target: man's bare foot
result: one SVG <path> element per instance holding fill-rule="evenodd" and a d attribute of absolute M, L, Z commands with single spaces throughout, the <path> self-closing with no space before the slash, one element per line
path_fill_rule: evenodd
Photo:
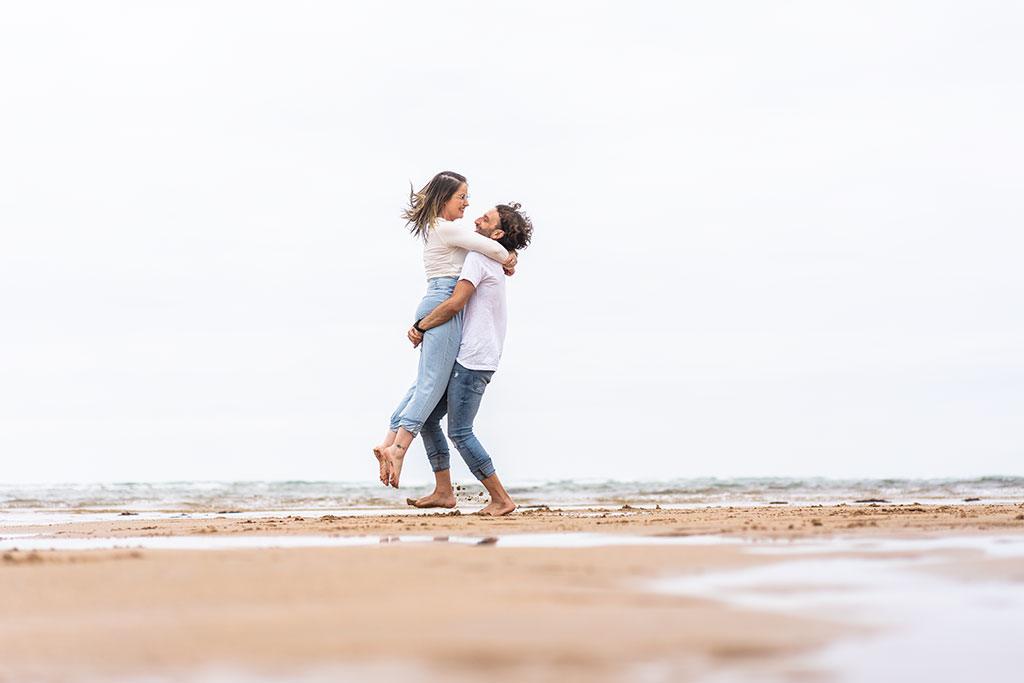
<path fill-rule="evenodd" d="M 391 446 L 383 449 L 384 456 L 388 463 L 389 471 L 388 483 L 395 488 L 399 488 L 399 480 L 405 454 L 405 448 L 397 444 Z"/>
<path fill-rule="evenodd" d="M 415 500 L 411 499 L 407 499 L 407 504 L 420 508 L 433 508 L 437 507 L 452 508 L 456 507 L 457 502 L 453 490 L 446 493 L 439 493 L 435 490 L 433 493 Z"/>
<path fill-rule="evenodd" d="M 379 463 L 380 473 L 380 480 L 386 487 L 389 483 L 390 475 L 390 469 L 388 460 L 384 453 L 386 446 L 381 445 L 373 449 L 373 452 Z"/>
<path fill-rule="evenodd" d="M 517 505 L 512 501 L 492 501 L 492 502 L 479 511 L 477 514 L 487 516 L 503 516 L 508 514 L 517 509 Z"/>

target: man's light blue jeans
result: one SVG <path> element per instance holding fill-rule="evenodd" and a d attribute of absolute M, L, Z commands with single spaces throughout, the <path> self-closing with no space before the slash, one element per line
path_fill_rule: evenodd
<path fill-rule="evenodd" d="M 490 457 L 473 432 L 473 424 L 485 390 L 494 372 L 468 369 L 456 362 L 448 384 L 446 396 L 442 398 L 423 425 L 421 435 L 433 472 L 443 471 L 450 467 L 449 450 L 440 426 L 440 419 L 448 412 L 448 434 L 472 473 L 479 481 L 491 476 L 496 472 Z"/>
<path fill-rule="evenodd" d="M 463 315 L 461 310 L 456 316 L 442 325 L 426 330 L 420 349 L 420 357 L 416 382 L 409 390 L 391 417 L 390 430 L 398 432 L 399 426 L 416 435 L 444 394 L 458 353 L 461 340 Z M 450 297 L 458 280 L 456 277 L 439 277 L 429 279 L 427 292 L 416 310 L 415 320 L 419 320 L 428 314 L 438 305 Z"/>

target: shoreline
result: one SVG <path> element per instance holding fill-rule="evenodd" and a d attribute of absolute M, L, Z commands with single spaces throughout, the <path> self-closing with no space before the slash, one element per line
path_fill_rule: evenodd
<path fill-rule="evenodd" d="M 12 524 L 0 526 L 0 537 L 26 533 L 69 538 L 104 535 L 110 537 L 198 534 L 259 534 L 356 535 L 432 534 L 438 532 L 492 534 L 581 532 L 656 535 L 712 535 L 787 538 L 871 532 L 894 534 L 1007 531 L 1024 533 L 1024 502 L 1020 503 L 926 504 L 869 504 L 737 506 L 688 508 L 635 507 L 627 504 L 616 508 L 593 507 L 570 509 L 530 506 L 503 517 L 487 517 L 455 510 L 410 508 L 345 515 L 315 510 L 295 511 L 279 516 L 276 511 L 210 512 L 168 511 L 160 515 L 174 514 L 172 518 L 120 513 L 110 520 L 62 521 L 38 524 Z"/>

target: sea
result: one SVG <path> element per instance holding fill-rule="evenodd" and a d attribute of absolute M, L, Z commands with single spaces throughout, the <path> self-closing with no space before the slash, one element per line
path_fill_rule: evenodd
<path fill-rule="evenodd" d="M 25 485 L 0 484 L 0 525 L 52 523 L 133 513 L 154 518 L 169 515 L 245 513 L 316 514 L 385 514 L 407 510 L 406 497 L 424 495 L 430 487 L 413 487 L 396 490 L 375 484 L 322 481 L 181 481 L 156 483 L 126 482 Z M 711 506 L 820 505 L 886 503 L 899 504 L 926 504 L 1024 502 L 1024 477 L 994 476 L 962 479 L 691 478 L 652 481 L 574 480 L 524 482 L 506 487 L 521 508 L 542 507 L 571 510 L 595 508 L 687 508 Z M 457 484 L 457 498 L 462 509 L 484 504 L 486 495 L 480 483 Z"/>

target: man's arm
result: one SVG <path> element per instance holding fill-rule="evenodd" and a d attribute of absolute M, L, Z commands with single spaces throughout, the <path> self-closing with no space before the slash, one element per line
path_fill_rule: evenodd
<path fill-rule="evenodd" d="M 448 321 L 464 308 L 470 297 L 475 292 L 475 285 L 467 280 L 459 280 L 456 285 L 451 296 L 432 310 L 429 314 L 418 322 L 418 327 L 423 331 L 443 324 Z M 415 347 L 422 339 L 422 334 L 416 330 L 416 325 L 409 330 L 408 337 Z"/>
<path fill-rule="evenodd" d="M 419 322 L 419 327 L 424 330 L 439 326 L 448 321 L 464 308 L 475 289 L 474 284 L 467 280 L 459 280 L 456 285 L 451 296 L 439 305 Z"/>

